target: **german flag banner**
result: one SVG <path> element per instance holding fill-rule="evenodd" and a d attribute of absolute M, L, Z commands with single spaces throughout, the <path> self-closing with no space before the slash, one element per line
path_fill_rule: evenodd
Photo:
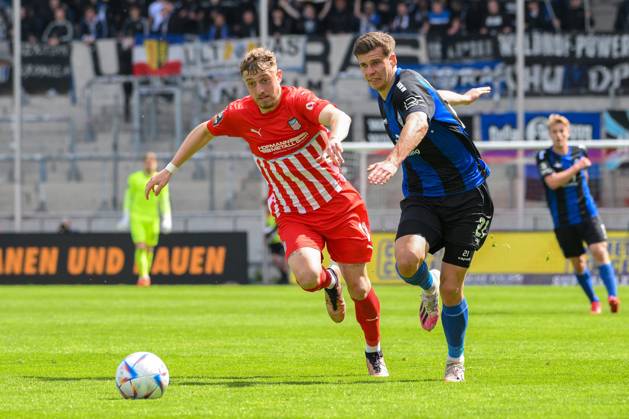
<path fill-rule="evenodd" d="M 0 284 L 134 284 L 137 278 L 134 262 L 134 247 L 128 234 L 116 233 L 62 234 L 6 234 L 0 235 Z M 155 251 L 151 274 L 152 284 L 198 284 L 234 282 L 243 283 L 248 281 L 247 235 L 243 232 L 230 233 L 175 233 L 161 236 Z"/>

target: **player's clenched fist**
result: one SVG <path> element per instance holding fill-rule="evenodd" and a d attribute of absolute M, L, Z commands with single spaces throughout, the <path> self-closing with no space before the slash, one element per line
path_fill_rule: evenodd
<path fill-rule="evenodd" d="M 168 183 L 171 177 L 171 173 L 166 169 L 162 169 L 161 171 L 157 173 L 153 176 L 151 178 L 148 182 L 145 188 L 145 198 L 149 199 L 150 192 L 153 191 L 156 197 L 161 191 Z"/>

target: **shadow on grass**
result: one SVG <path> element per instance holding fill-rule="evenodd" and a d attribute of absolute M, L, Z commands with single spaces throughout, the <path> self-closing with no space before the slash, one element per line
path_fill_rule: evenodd
<path fill-rule="evenodd" d="M 326 385 L 367 385 L 391 383 L 413 383 L 440 382 L 443 380 L 435 379 L 405 379 L 397 380 L 385 378 L 360 379 L 348 381 L 342 380 L 335 380 L 332 378 L 352 378 L 352 376 L 324 376 L 330 380 L 326 381 L 314 379 L 323 376 L 309 376 L 302 379 L 289 379 L 265 381 L 254 379 L 258 377 L 198 377 L 198 379 L 190 380 L 191 377 L 187 377 L 180 381 L 173 381 L 172 384 L 180 386 L 201 386 L 239 388 L 262 386 L 290 385 L 297 386 Z M 283 378 L 281 377 L 264 377 L 267 378 Z"/>
<path fill-rule="evenodd" d="M 85 381 L 97 381 L 101 382 L 108 381 L 113 381 L 115 377 L 55 377 L 33 376 L 24 376 L 21 378 L 30 379 L 35 379 L 40 381 L 53 382 L 64 382 Z"/>

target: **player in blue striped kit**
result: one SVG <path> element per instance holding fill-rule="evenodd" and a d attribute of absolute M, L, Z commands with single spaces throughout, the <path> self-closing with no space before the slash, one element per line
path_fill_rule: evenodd
<path fill-rule="evenodd" d="M 439 294 L 443 305 L 441 318 L 448 347 L 445 375 L 446 382 L 459 382 L 464 380 L 464 341 L 468 320 L 467 302 L 463 295 L 463 283 L 474 253 L 485 241 L 493 214 L 493 205 L 485 180 L 489 174 L 489 168 L 482 159 L 465 128 L 450 105 L 473 103 L 481 95 L 489 92 L 489 88 L 474 89 L 462 95 L 447 91 L 437 91 L 417 72 L 397 67 L 394 39 L 386 33 L 370 32 L 359 37 L 355 42 L 353 52 L 359 63 L 362 74 L 370 86 L 378 92 L 378 102 L 388 135 L 396 146 L 386 159 L 370 165 L 368 178 L 371 184 L 384 184 L 402 167 L 403 173 L 401 216 L 395 241 L 395 255 L 398 274 L 408 283 L 423 289 L 419 313 L 421 326 L 430 332 L 439 320 Z M 441 271 L 433 270 L 429 272 L 425 260 L 427 253 L 434 253 L 445 247 Z"/>
<path fill-rule="evenodd" d="M 605 228 L 599 216 L 597 208 L 589 190 L 587 168 L 592 165 L 584 148 L 568 146 L 568 140 L 570 133 L 570 122 L 563 116 L 555 114 L 549 116 L 548 125 L 549 133 L 553 143 L 552 147 L 537 153 L 537 166 L 545 187 L 548 205 L 553 219 L 555 234 L 564 255 L 573 265 L 578 282 L 591 302 L 591 314 L 601 314 L 601 305 L 592 285 L 591 275 L 587 267 L 587 255 L 582 242 L 586 242 L 598 266 L 599 275 L 608 292 L 608 301 L 612 314 L 619 311 L 620 301 L 617 295 L 617 283 L 614 271 L 609 258 Z"/>

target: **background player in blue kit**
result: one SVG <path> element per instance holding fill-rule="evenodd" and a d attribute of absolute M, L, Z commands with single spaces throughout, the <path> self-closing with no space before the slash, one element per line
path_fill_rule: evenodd
<path fill-rule="evenodd" d="M 570 126 L 568 119 L 558 114 L 551 114 L 548 121 L 549 133 L 553 143 L 552 147 L 537 153 L 537 166 L 545 187 L 548 205 L 553 219 L 555 234 L 564 255 L 573 265 L 577 279 L 590 301 L 592 314 L 601 314 L 601 305 L 592 285 L 591 275 L 588 269 L 586 251 L 582 242 L 586 242 L 598 266 L 600 277 L 608 292 L 608 301 L 612 313 L 618 313 L 620 306 L 620 301 L 617 295 L 617 283 L 614 271 L 609 258 L 605 228 L 598 214 L 598 210 L 589 190 L 587 168 L 592 166 L 585 149 L 568 145 Z"/>
<path fill-rule="evenodd" d="M 443 303 L 442 322 L 448 346 L 445 380 L 449 382 L 464 381 L 464 339 L 468 321 L 467 303 L 463 295 L 463 283 L 474 253 L 485 241 L 493 214 L 493 205 L 485 181 L 489 171 L 463 125 L 450 105 L 471 103 L 484 93 L 490 92 L 488 88 L 475 89 L 463 95 L 447 91 L 437 91 L 417 72 L 397 67 L 394 39 L 385 32 L 369 32 L 356 39 L 353 52 L 358 60 L 363 75 L 370 86 L 378 92 L 378 104 L 388 134 L 395 146 L 386 159 L 370 165 L 368 179 L 373 184 L 385 184 L 402 166 L 403 172 L 403 190 L 402 211 L 395 242 L 395 254 L 398 273 L 406 282 L 423 289 L 419 315 L 422 328 L 431 331 L 439 320 L 439 294 Z M 441 271 L 433 270 L 429 272 L 425 260 L 427 253 L 434 253 L 445 247 Z"/>

